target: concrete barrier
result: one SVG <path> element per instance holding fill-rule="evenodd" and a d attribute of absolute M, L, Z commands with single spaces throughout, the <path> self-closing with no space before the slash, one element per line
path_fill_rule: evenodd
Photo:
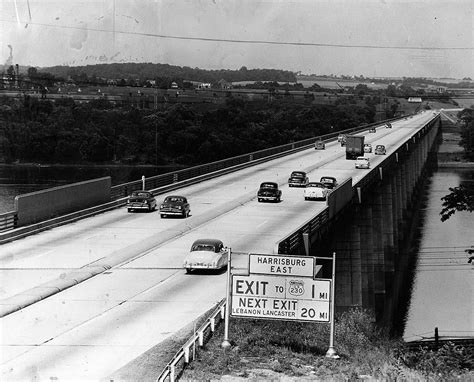
<path fill-rule="evenodd" d="M 15 209 L 17 212 L 17 227 L 25 226 L 83 209 L 108 202 L 110 201 L 111 177 L 105 177 L 96 179 L 48 189 L 31 193 L 20 195 L 15 197 Z"/>

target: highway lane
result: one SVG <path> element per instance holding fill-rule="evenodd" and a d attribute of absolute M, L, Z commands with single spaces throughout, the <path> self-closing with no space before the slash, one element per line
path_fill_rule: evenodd
<path fill-rule="evenodd" d="M 311 170 L 310 179 L 318 179 L 323 175 L 335 175 L 341 181 L 352 175 L 359 179 L 366 170 L 354 170 L 354 162 L 344 160 L 344 150 L 336 144 L 330 144 L 325 151 L 308 150 L 296 155 L 296 160 L 288 157 L 263 165 L 255 171 L 248 169 L 249 176 L 231 174 L 184 189 L 183 194 L 190 195 L 193 218 L 183 221 L 175 219 L 160 220 L 157 214 L 138 214 L 130 216 L 122 209 L 100 215 L 98 224 L 92 224 L 93 218 L 88 223 L 78 224 L 80 238 L 91 237 L 98 230 L 106 230 L 109 236 L 98 233 L 108 241 L 116 229 L 120 237 L 124 221 L 131 220 L 132 227 L 138 227 L 131 237 L 129 245 L 144 239 L 136 238 L 160 234 L 160 227 L 175 231 L 178 238 L 161 243 L 156 248 L 76 286 L 1 319 L 2 341 L 2 379 L 41 377 L 78 380 L 103 378 L 192 321 L 224 296 L 225 274 L 186 275 L 180 267 L 193 239 L 204 237 L 218 237 L 238 252 L 272 252 L 274 243 L 322 209 L 326 203 L 304 201 L 302 189 L 290 188 L 285 184 L 290 171 L 298 169 Z M 367 134 L 368 142 L 385 144 L 390 150 L 401 137 L 410 137 L 417 122 L 421 122 L 422 116 L 417 116 L 409 120 L 399 122 L 391 129 L 382 128 L 375 134 Z M 254 197 L 258 184 L 264 180 L 278 180 L 283 186 L 283 199 L 280 204 L 258 203 Z M 194 218 L 224 207 L 240 197 L 244 199 L 239 206 L 209 219 L 207 223 L 192 228 L 190 222 Z M 339 155 L 319 167 L 315 158 Z M 236 260 L 236 267 L 245 267 L 247 256 L 239 256 Z M 101 251 L 101 244 L 96 240 L 89 240 L 90 248 Z M 369 155 L 374 163 L 383 160 L 382 156 Z M 105 243 L 103 252 L 113 251 L 111 243 Z M 128 217 L 115 223 L 111 215 Z M 67 238 L 75 238 L 73 231 L 64 230 Z M 65 266 L 68 260 L 58 256 Z M 37 265 L 33 255 L 32 264 Z"/>

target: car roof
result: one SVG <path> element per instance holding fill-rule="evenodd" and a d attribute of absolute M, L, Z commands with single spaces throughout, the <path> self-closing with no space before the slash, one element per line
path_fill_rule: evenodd
<path fill-rule="evenodd" d="M 308 183 L 307 187 L 309 187 L 313 186 L 326 188 L 326 185 L 324 183 L 318 182 L 311 182 L 309 183 Z"/>
<path fill-rule="evenodd" d="M 295 175 L 297 174 L 306 175 L 306 172 L 302 171 L 294 171 L 290 174 Z"/>
<path fill-rule="evenodd" d="M 385 146 L 384 145 L 380 145 L 380 144 L 375 147 L 377 148 L 385 148 Z"/>
<path fill-rule="evenodd" d="M 178 195 L 169 195 L 165 197 L 165 199 L 172 198 L 178 198 L 186 200 L 186 197 Z"/>
<path fill-rule="evenodd" d="M 221 240 L 215 239 L 198 239 L 193 242 L 192 246 L 194 246 L 198 244 L 211 245 L 215 246 L 219 245 L 223 245 L 223 243 Z"/>
<path fill-rule="evenodd" d="M 277 183 L 275 182 L 263 182 L 262 181 L 261 186 L 265 185 L 269 185 L 273 187 L 277 187 Z"/>
<path fill-rule="evenodd" d="M 367 157 L 357 157 L 357 160 L 364 160 L 368 161 L 370 159 Z"/>
<path fill-rule="evenodd" d="M 149 193 L 149 194 L 153 193 L 151 191 L 143 190 L 134 190 L 136 191 L 132 191 L 132 194 L 145 193 Z"/>
<path fill-rule="evenodd" d="M 327 176 L 323 176 L 319 179 L 323 180 L 321 179 L 327 179 L 335 181 L 336 179 L 335 177 Z"/>

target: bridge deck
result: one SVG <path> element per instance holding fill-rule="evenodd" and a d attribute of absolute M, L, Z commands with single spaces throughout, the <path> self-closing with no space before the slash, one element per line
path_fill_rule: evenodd
<path fill-rule="evenodd" d="M 325 151 L 308 150 L 185 188 L 177 192 L 187 196 L 191 204 L 192 216 L 187 219 L 160 219 L 158 213 L 127 214 L 126 209 L 119 209 L 3 245 L 0 260 L 2 283 L 0 296 L 3 300 L 48 281 L 57 280 L 58 284 L 69 274 L 91 264 L 109 264 L 113 268 L 64 291 L 2 318 L 2 379 L 29 378 L 33 375 L 48 378 L 98 379 L 103 378 L 191 322 L 225 295 L 225 274 L 186 275 L 180 266 L 193 240 L 205 237 L 219 238 L 236 252 L 272 253 L 276 242 L 323 209 L 326 202 L 304 201 L 302 189 L 287 187 L 287 178 L 292 170 L 307 170 L 311 181 L 326 175 L 335 176 L 341 182 L 351 176 L 356 183 L 368 170 L 355 170 L 353 161 L 346 160 L 344 149 L 334 142 L 326 145 Z M 434 116 L 430 111 L 395 123 L 392 129 L 379 128 L 376 134 L 365 134 L 369 143 L 386 145 L 388 155 Z M 257 188 L 261 181 L 277 181 L 283 189 L 282 203 L 258 203 L 255 198 Z M 373 168 L 386 157 L 369 154 Z M 239 256 L 234 266 L 246 267 L 246 256 Z"/>

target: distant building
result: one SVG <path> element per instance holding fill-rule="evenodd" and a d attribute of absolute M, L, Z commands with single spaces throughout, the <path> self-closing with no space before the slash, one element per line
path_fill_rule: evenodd
<path fill-rule="evenodd" d="M 409 103 L 420 103 L 422 102 L 422 98 L 420 97 L 409 97 L 408 100 Z"/>
<path fill-rule="evenodd" d="M 199 83 L 197 87 L 197 89 L 211 89 L 211 84 L 209 83 Z"/>
<path fill-rule="evenodd" d="M 223 79 L 222 79 L 218 81 L 218 84 L 221 89 L 226 90 L 232 89 L 232 83 L 229 82 Z"/>

